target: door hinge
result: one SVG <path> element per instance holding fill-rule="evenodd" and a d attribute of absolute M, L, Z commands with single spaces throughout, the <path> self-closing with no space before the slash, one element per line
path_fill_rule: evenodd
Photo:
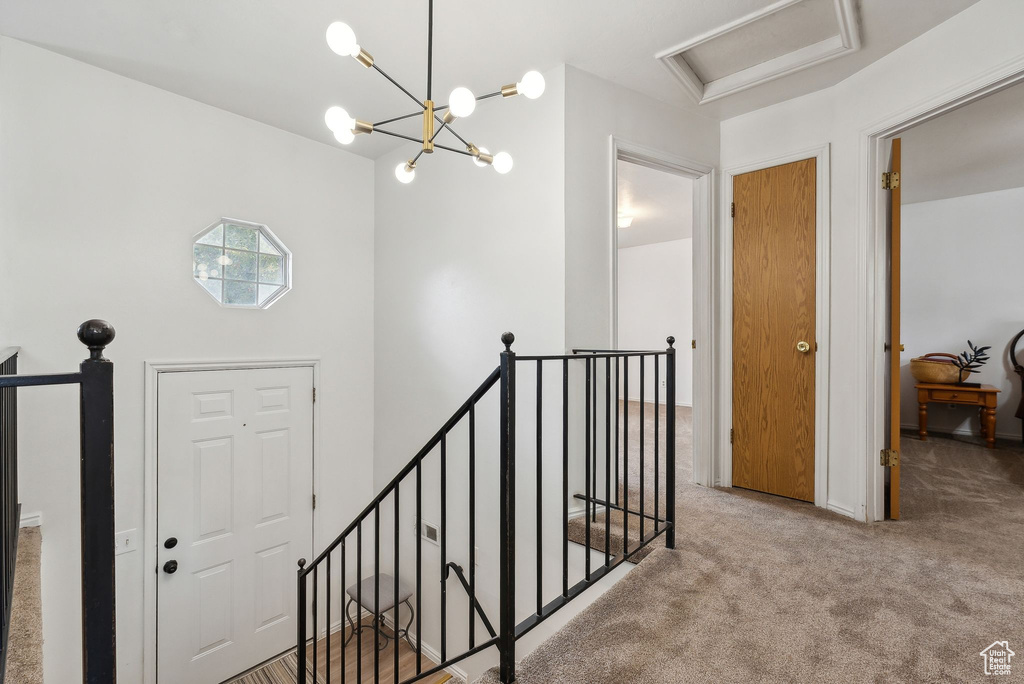
<path fill-rule="evenodd" d="M 730 429 L 730 442 L 732 445 L 734 438 L 734 430 L 732 429 Z"/>
<path fill-rule="evenodd" d="M 312 494 L 312 508 L 315 510 L 317 502 L 316 494 Z"/>
<path fill-rule="evenodd" d="M 882 449 L 880 456 L 880 465 L 887 467 L 892 467 L 899 466 L 900 462 L 900 451 L 893 449 Z"/>
<path fill-rule="evenodd" d="M 314 404 L 316 401 L 317 392 L 315 386 L 312 390 L 312 398 Z"/>
<path fill-rule="evenodd" d="M 731 217 L 735 217 L 735 202 L 732 202 L 731 205 Z"/>
<path fill-rule="evenodd" d="M 691 347 L 692 349 L 696 349 L 696 340 L 694 339 L 695 340 L 691 340 Z"/>
<path fill-rule="evenodd" d="M 900 187 L 900 172 L 883 172 L 882 177 L 882 190 L 892 190 Z"/>

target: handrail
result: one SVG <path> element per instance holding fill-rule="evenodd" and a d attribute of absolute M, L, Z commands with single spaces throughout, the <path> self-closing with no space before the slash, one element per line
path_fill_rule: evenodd
<path fill-rule="evenodd" d="M 647 349 L 633 350 L 611 349 L 600 349 L 572 348 L 572 354 L 580 354 L 585 353 L 589 354 L 594 353 L 611 353 L 623 355 L 650 354 L 662 354 L 666 353 L 665 350 L 651 350 Z"/>
<path fill-rule="evenodd" d="M 445 574 L 442 578 L 442 581 L 447 581 L 450 569 L 454 571 L 467 594 L 472 605 L 491 637 L 496 637 L 497 634 L 481 605 L 472 592 L 469 581 L 466 579 L 463 568 L 455 562 L 449 562 L 445 567 Z"/>
<path fill-rule="evenodd" d="M 471 407 L 496 383 L 500 376 L 500 369 L 496 369 L 492 373 L 448 420 L 428 441 L 413 458 L 381 491 L 331 543 L 326 549 L 322 552 L 300 572 L 300 576 L 304 576 L 310 573 L 315 565 L 319 564 L 327 556 L 338 547 L 345 537 L 355 530 L 358 524 L 370 516 L 378 505 L 384 501 L 392 492 L 398 483 L 413 471 L 417 464 L 439 444 L 443 436 L 468 413 Z"/>
<path fill-rule="evenodd" d="M 668 352 L 665 350 L 649 350 L 645 351 L 631 351 L 591 352 L 556 355 L 516 355 L 516 361 L 544 361 L 567 360 L 585 358 L 590 359 L 619 358 L 649 356 L 665 356 Z"/>

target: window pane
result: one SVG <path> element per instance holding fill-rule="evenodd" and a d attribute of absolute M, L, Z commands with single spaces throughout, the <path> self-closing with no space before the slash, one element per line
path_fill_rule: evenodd
<path fill-rule="evenodd" d="M 261 284 L 259 287 L 259 304 L 262 305 L 272 296 L 282 288 L 276 285 L 271 285 Z"/>
<path fill-rule="evenodd" d="M 280 255 L 281 253 L 261 232 L 259 236 L 259 243 L 260 247 L 258 251 L 268 254 Z"/>
<path fill-rule="evenodd" d="M 225 281 L 224 286 L 224 303 L 229 304 L 254 306 L 256 303 L 256 284 L 243 282 Z"/>
<path fill-rule="evenodd" d="M 284 284 L 282 264 L 282 257 L 265 254 L 259 255 L 259 278 L 260 282 L 279 284 Z"/>
<path fill-rule="evenodd" d="M 201 285 L 211 293 L 218 301 L 222 301 L 222 287 L 223 281 L 219 279 L 211 278 L 204 279 L 200 278 L 197 278 Z"/>
<path fill-rule="evenodd" d="M 223 246 L 224 232 L 224 228 L 222 223 L 197 241 L 200 244 Z"/>
<path fill-rule="evenodd" d="M 227 258 L 223 266 L 224 278 L 252 281 L 256 281 L 257 277 L 257 263 L 258 255 L 254 253 L 236 251 L 228 249 L 224 254 Z"/>
<path fill-rule="evenodd" d="M 204 245 L 194 245 L 194 274 L 198 275 L 202 273 L 208 273 L 210 269 L 214 269 L 218 268 L 218 258 L 222 256 L 223 252 L 220 248 Z"/>
<path fill-rule="evenodd" d="M 234 225 L 235 224 L 226 224 L 225 245 L 228 247 L 253 251 L 257 251 L 258 247 L 258 231 L 252 228 Z"/>

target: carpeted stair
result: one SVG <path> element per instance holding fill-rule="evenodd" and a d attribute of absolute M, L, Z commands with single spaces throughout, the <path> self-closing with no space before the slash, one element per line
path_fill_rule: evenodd
<path fill-rule="evenodd" d="M 43 684 L 42 648 L 42 615 L 40 582 L 41 542 L 41 531 L 37 526 L 20 529 L 11 614 L 11 624 L 6 665 L 5 681 L 14 684 Z"/>

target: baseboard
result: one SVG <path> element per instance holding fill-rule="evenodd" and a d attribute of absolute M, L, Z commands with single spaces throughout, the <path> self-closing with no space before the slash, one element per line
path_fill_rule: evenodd
<path fill-rule="evenodd" d="M 938 436 L 945 435 L 966 436 L 981 439 L 981 433 L 968 428 L 958 428 L 953 430 L 942 430 L 928 429 L 929 434 L 933 434 Z M 997 428 L 996 439 L 1019 440 L 1022 435 L 1019 433 L 1009 433 L 999 432 Z M 916 424 L 901 424 L 901 430 L 915 433 L 917 433 L 920 427 Z"/>
<path fill-rule="evenodd" d="M 32 513 L 23 513 L 20 518 L 20 527 L 24 528 L 31 527 L 40 527 L 42 523 L 42 516 L 41 512 L 36 512 Z"/>

